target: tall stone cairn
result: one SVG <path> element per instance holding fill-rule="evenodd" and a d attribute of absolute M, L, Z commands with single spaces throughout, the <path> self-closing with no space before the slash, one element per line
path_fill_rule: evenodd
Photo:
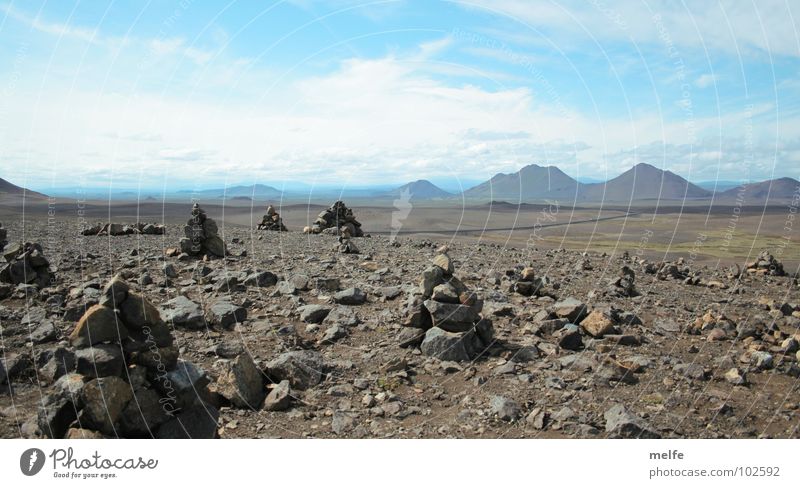
<path fill-rule="evenodd" d="M 432 261 L 432 266 L 428 267 L 423 273 L 418 292 L 409 298 L 405 307 L 404 326 L 424 331 L 424 338 L 418 334 L 422 341 L 420 347 L 423 354 L 444 360 L 467 361 L 474 359 L 491 344 L 493 337 L 493 328 L 490 320 L 481 317 L 482 300 L 454 275 L 454 265 L 445 248 Z M 408 345 L 414 344 L 409 340 Z"/>
<path fill-rule="evenodd" d="M 759 275 L 784 276 L 786 273 L 782 263 L 777 259 L 767 250 L 763 250 L 759 254 L 757 258 L 753 261 L 745 264 L 745 268 L 748 273 Z"/>
<path fill-rule="evenodd" d="M 31 284 L 41 289 L 49 286 L 54 277 L 49 267 L 49 262 L 44 256 L 42 247 L 37 243 L 26 242 L 14 244 L 3 250 L 3 256 L 7 264 L 0 271 L 0 281 L 17 285 L 22 284 Z"/>
<path fill-rule="evenodd" d="M 351 208 L 347 208 L 343 201 L 337 201 L 327 209 L 320 213 L 313 224 L 304 228 L 304 233 L 310 233 L 317 234 L 325 232 L 341 235 L 344 229 L 348 229 L 350 237 L 363 237 L 364 234 L 361 228 L 361 224 L 356 219 Z"/>
<path fill-rule="evenodd" d="M 257 227 L 258 230 L 267 230 L 285 232 L 288 230 L 284 224 L 279 214 L 271 204 L 266 207 L 266 214 L 262 217 L 262 221 Z"/>
<path fill-rule="evenodd" d="M 205 255 L 223 257 L 226 255 L 226 246 L 222 239 L 218 234 L 218 229 L 217 225 L 213 219 L 207 217 L 205 212 L 196 202 L 192 209 L 192 215 L 184 229 L 185 237 L 180 240 L 180 248 L 183 253 L 195 256 Z"/>
<path fill-rule="evenodd" d="M 349 254 L 359 254 L 360 251 L 351 238 L 350 231 L 348 227 L 344 227 L 340 235 L 337 239 L 338 240 L 337 249 L 338 253 Z"/>
<path fill-rule="evenodd" d="M 141 438 L 214 438 L 217 434 L 218 409 L 212 404 L 212 396 L 208 389 L 209 379 L 205 371 L 190 362 L 181 360 L 170 329 L 161 318 L 157 309 L 144 297 L 131 289 L 121 277 L 115 276 L 104 288 L 98 304 L 90 307 L 79 320 L 69 337 L 69 342 L 75 349 L 75 366 L 53 384 L 49 393 L 42 401 L 37 420 L 40 433 L 47 438 L 79 438 L 118 437 Z"/>

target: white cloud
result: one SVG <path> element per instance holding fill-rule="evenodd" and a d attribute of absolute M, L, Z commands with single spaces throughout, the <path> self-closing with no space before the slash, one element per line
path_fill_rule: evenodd
<path fill-rule="evenodd" d="M 0 5 L 0 10 L 4 11 L 8 16 L 27 25 L 37 31 L 61 37 L 71 38 L 92 43 L 100 40 L 96 29 L 90 29 L 74 26 L 67 24 L 45 21 L 38 16 L 32 16 L 16 8 L 11 4 Z"/>
<path fill-rule="evenodd" d="M 733 54 L 767 53 L 795 57 L 800 56 L 800 48 L 794 19 L 800 18 L 800 4 L 783 0 L 767 0 L 756 2 L 701 0 L 689 2 L 675 2 L 667 0 L 623 0 L 612 2 L 587 2 L 580 0 L 565 0 L 557 2 L 533 2 L 525 0 L 474 0 L 464 6 L 490 12 L 539 29 L 545 29 L 542 33 L 557 45 L 568 49 L 575 46 L 574 39 L 580 38 L 593 42 L 615 41 L 654 44 L 661 45 L 665 34 L 676 46 L 722 51 Z M 531 30 L 529 38 L 536 39 L 541 37 Z"/>
<path fill-rule="evenodd" d="M 694 81 L 694 85 L 702 89 L 716 84 L 717 80 L 716 76 L 711 74 L 703 74 Z"/>

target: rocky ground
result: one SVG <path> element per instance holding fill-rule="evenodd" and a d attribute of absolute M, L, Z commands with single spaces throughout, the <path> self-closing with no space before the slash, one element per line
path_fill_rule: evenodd
<path fill-rule="evenodd" d="M 170 224 L 163 235 L 83 236 L 76 225 L 5 221 L 9 243 L 22 240 L 41 243 L 52 274 L 46 286 L 0 285 L 3 358 L 0 373 L 0 436 L 8 438 L 42 436 L 39 412 L 61 376 L 73 374 L 77 342 L 69 338 L 86 308 L 100 301 L 103 288 L 117 273 L 137 292 L 158 307 L 183 361 L 192 362 L 208 380 L 209 404 L 217 408 L 216 433 L 221 438 L 297 437 L 424 438 L 437 437 L 532 438 L 675 437 L 700 438 L 798 437 L 800 398 L 798 358 L 800 290 L 794 277 L 772 275 L 777 263 L 763 262 L 761 270 L 710 269 L 688 262 L 652 263 L 627 256 L 514 248 L 482 243 L 455 243 L 448 252 L 455 277 L 477 297 L 484 325 L 490 320 L 494 333 L 477 352 L 435 356 L 436 350 L 416 345 L 408 326 L 408 301 L 413 299 L 442 242 L 403 238 L 394 244 L 384 237 L 353 238 L 359 254 L 341 254 L 336 236 L 264 231 L 219 226 L 230 256 L 206 261 L 174 252 L 183 230 Z M 110 437 L 121 431 L 110 426 L 103 435 Z"/>

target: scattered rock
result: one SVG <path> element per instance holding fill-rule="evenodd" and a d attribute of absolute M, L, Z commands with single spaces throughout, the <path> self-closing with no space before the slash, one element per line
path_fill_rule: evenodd
<path fill-rule="evenodd" d="M 264 409 L 270 411 L 283 411 L 288 409 L 291 403 L 291 394 L 290 383 L 288 380 L 284 380 L 273 386 L 270 392 L 267 396 L 264 403 Z"/>
<path fill-rule="evenodd" d="M 319 353 L 312 351 L 304 350 L 302 351 L 292 351 L 282 354 L 267 364 L 267 376 L 274 382 L 279 382 L 284 380 L 288 380 L 292 388 L 303 390 L 316 385 L 322 381 L 325 369 L 323 360 Z"/>
<path fill-rule="evenodd" d="M 621 404 L 616 404 L 609 409 L 603 414 L 606 421 L 605 430 L 612 438 L 639 438 L 656 439 L 661 438 L 660 434 L 653 430 L 639 417 L 632 413 Z"/>
<path fill-rule="evenodd" d="M 248 354 L 241 354 L 232 360 L 221 360 L 217 363 L 221 371 L 216 383 L 216 391 L 234 405 L 241 408 L 258 409 L 264 398 L 264 379 L 261 372 Z"/>
<path fill-rule="evenodd" d="M 212 324 L 218 325 L 223 328 L 231 328 L 235 325 L 244 321 L 247 317 L 247 308 L 231 303 L 228 298 L 221 298 L 213 302 L 209 308 L 209 313 L 208 322 Z"/>
<path fill-rule="evenodd" d="M 512 400 L 502 396 L 493 396 L 490 401 L 490 405 L 493 413 L 501 420 L 509 422 L 513 422 L 521 417 L 521 410 L 518 404 Z"/>

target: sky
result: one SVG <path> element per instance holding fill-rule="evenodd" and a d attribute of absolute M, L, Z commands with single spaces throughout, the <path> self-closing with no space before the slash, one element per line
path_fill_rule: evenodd
<path fill-rule="evenodd" d="M 521 0 L 399 1 L 326 0 L 201 2 L 197 0 L 79 1 L 0 1 L 0 177 L 39 191 L 63 187 L 199 189 L 238 184 L 298 182 L 346 187 L 399 184 L 424 178 L 451 189 L 469 186 L 501 172 L 510 174 L 526 164 L 555 165 L 577 179 L 606 180 L 643 161 L 696 181 L 756 181 L 784 176 L 800 178 L 800 1 L 667 1 L 643 0 L 525 1 Z"/>

